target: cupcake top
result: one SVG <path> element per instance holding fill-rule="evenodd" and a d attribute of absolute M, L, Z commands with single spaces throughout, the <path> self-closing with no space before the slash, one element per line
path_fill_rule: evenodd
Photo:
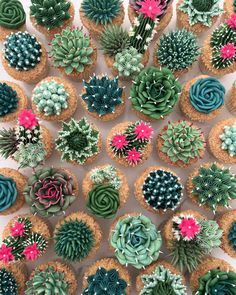
<path fill-rule="evenodd" d="M 5 175 L 0 174 L 0 190 L 1 194 L 0 199 L 0 212 L 4 212 L 5 210 L 9 208 L 15 203 L 17 196 L 17 189 L 15 181 L 12 178 L 4 176 Z"/>
<path fill-rule="evenodd" d="M 1 26 L 7 29 L 17 29 L 24 25 L 26 21 L 26 15 L 23 6 L 19 0 L 1 0 L 0 3 L 0 26 Z"/>
<path fill-rule="evenodd" d="M 224 126 L 223 134 L 222 132 L 220 135 L 221 145 L 221 149 L 227 152 L 230 157 L 235 157 L 236 155 L 236 122 L 233 124 Z"/>
<path fill-rule="evenodd" d="M 19 101 L 19 98 L 17 93 L 11 86 L 4 82 L 5 83 L 0 83 L 0 118 L 2 118 L 11 113 L 13 113 L 17 110 Z"/>
<path fill-rule="evenodd" d="M 1 267 L 0 270 L 0 294 L 4 294 L 3 295 L 7 294 L 14 295 L 18 295 L 18 284 L 16 279 L 13 273 L 3 267 Z"/>

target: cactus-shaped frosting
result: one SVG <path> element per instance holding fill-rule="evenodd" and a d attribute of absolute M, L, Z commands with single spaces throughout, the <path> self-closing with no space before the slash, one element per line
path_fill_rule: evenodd
<path fill-rule="evenodd" d="M 229 171 L 231 169 L 223 168 L 216 164 L 213 164 L 208 167 L 201 166 L 199 170 L 197 175 L 192 178 L 192 182 L 194 186 L 192 192 L 192 194 L 198 198 L 200 205 L 206 205 L 215 213 L 218 207 L 222 207 L 229 208 L 229 201 L 232 199 L 236 199 L 236 179 L 234 175 Z"/>
<path fill-rule="evenodd" d="M 49 267 L 42 271 L 37 271 L 35 272 L 33 277 L 25 284 L 27 284 L 27 288 L 25 292 L 25 295 L 31 295 L 35 294 L 36 295 L 41 293 L 46 294 L 58 294 L 65 295 L 69 294 L 69 286 L 68 281 L 67 283 L 65 279 L 65 275 L 63 272 L 57 271 L 52 267 Z"/>
<path fill-rule="evenodd" d="M 12 273 L 4 268 L 1 268 L 0 271 L 0 294 L 5 295 L 18 295 L 18 288 L 16 280 L 13 274 L 14 273 Z"/>
<path fill-rule="evenodd" d="M 1 26 L 8 29 L 17 29 L 24 25 L 26 21 L 26 16 L 22 3 L 18 0 L 1 0 L 0 3 L 0 26 Z"/>
<path fill-rule="evenodd" d="M 16 33 L 12 33 L 9 35 L 4 43 L 4 47 L 3 51 L 4 57 L 8 62 L 10 67 L 14 68 L 18 71 L 27 71 L 36 67 L 39 62 L 40 62 L 42 53 L 41 46 L 37 40 L 35 36 L 31 35 L 27 32 L 18 32 Z"/>
<path fill-rule="evenodd" d="M 233 9 L 236 14 L 236 0 L 234 0 L 233 5 Z"/>
<path fill-rule="evenodd" d="M 68 108 L 68 102 L 69 94 L 65 89 L 64 85 L 59 83 L 54 80 L 43 81 L 38 87 L 37 86 L 34 90 L 32 98 L 33 101 L 37 106 L 38 111 L 45 114 L 46 116 L 55 115 L 60 115 L 62 111 Z"/>
<path fill-rule="evenodd" d="M 183 188 L 178 177 L 174 175 L 170 172 L 162 170 L 155 170 L 151 172 L 146 178 L 143 184 L 142 188 L 142 192 L 145 200 L 152 208 L 156 210 L 160 209 L 165 211 L 168 209 L 174 210 L 177 206 L 181 200 L 183 194 L 182 193 Z"/>
<path fill-rule="evenodd" d="M 99 267 L 96 271 L 96 273 L 89 276 L 88 275 L 87 282 L 88 286 L 86 288 L 83 292 L 82 295 L 94 295 L 92 294 L 101 295 L 106 295 L 110 294 L 117 295 L 125 295 L 126 293 L 126 289 L 128 285 L 126 281 L 120 278 L 119 272 L 115 269 L 111 269 L 107 270 L 103 267 Z"/>
<path fill-rule="evenodd" d="M 15 181 L 13 179 L 0 174 L 0 212 L 2 212 L 7 209 L 11 207 L 15 202 L 17 197 L 17 190 Z"/>
<path fill-rule="evenodd" d="M 8 114 L 11 113 L 15 112 L 17 110 L 18 104 L 19 99 L 16 91 L 10 86 L 5 83 L 0 83 L 0 117 L 3 117 Z"/>
<path fill-rule="evenodd" d="M 98 25 L 104 25 L 104 26 L 110 23 L 119 15 L 121 8 L 121 1 L 119 0 L 83 0 L 81 5 L 81 9 L 84 14 L 92 21 Z"/>
<path fill-rule="evenodd" d="M 91 41 L 89 37 L 84 35 L 81 29 L 67 27 L 67 28 L 63 30 L 60 34 L 56 34 L 51 42 L 51 48 L 49 54 L 49 56 L 53 58 L 53 63 L 55 67 L 63 68 L 68 76 L 71 72 L 82 73 L 86 66 L 92 64 L 91 56 L 94 50 L 91 46 Z"/>
<path fill-rule="evenodd" d="M 15 128 L 11 128 L 7 129 L 4 128 L 0 130 L 0 154 L 4 159 L 8 159 L 10 157 L 16 152 L 18 144 L 18 140 L 15 132 Z"/>
<path fill-rule="evenodd" d="M 50 30 L 54 28 L 62 26 L 64 22 L 70 18 L 71 17 L 69 11 L 69 9 L 71 5 L 67 0 L 31 0 L 30 13 L 35 19 L 38 25 L 40 25 L 44 27 L 48 30 Z"/>
<path fill-rule="evenodd" d="M 158 61 L 160 65 L 168 68 L 173 71 L 188 69 L 197 59 L 200 53 L 198 44 L 196 36 L 191 32 L 190 32 L 185 29 L 173 31 L 172 32 L 165 34 L 161 36 L 158 48 L 156 54 Z"/>
<path fill-rule="evenodd" d="M 158 20 L 161 20 L 164 16 L 168 7 L 168 6 L 172 0 L 157 0 L 159 1 L 155 1 L 158 3 L 159 11 L 157 15 Z M 129 0 L 129 3 L 134 10 L 138 13 L 142 7 L 142 2 L 144 2 L 144 0 Z"/>
<path fill-rule="evenodd" d="M 61 159 L 68 161 L 75 161 L 80 164 L 84 164 L 88 158 L 93 156 L 97 154 L 99 150 L 98 147 L 99 136 L 100 136 L 98 131 L 92 127 L 92 126 L 85 117 L 77 121 L 72 119 L 68 122 L 63 122 L 62 126 L 62 130 L 59 131 L 58 136 L 56 140 L 56 147 L 61 153 Z"/>
<path fill-rule="evenodd" d="M 234 221 L 234 223 L 233 221 L 229 230 L 228 237 L 229 242 L 233 249 L 236 251 L 236 221 Z"/>
<path fill-rule="evenodd" d="M 225 126 L 224 128 L 224 132 L 220 135 L 221 142 L 221 148 L 226 151 L 229 155 L 230 157 L 234 157 L 236 154 L 236 123 L 232 124 L 234 125 L 229 126 Z"/>
<path fill-rule="evenodd" d="M 110 165 L 107 165 L 107 166 L 99 168 L 95 168 L 91 171 L 90 175 L 90 179 L 93 183 L 97 185 L 100 184 L 108 184 L 118 190 L 120 189 L 122 185 L 122 181 L 119 176 L 117 172 L 116 168 Z"/>
<path fill-rule="evenodd" d="M 123 89 L 122 87 L 119 87 L 119 82 L 117 78 L 110 79 L 106 74 L 101 77 L 97 76 L 94 74 L 88 82 L 84 81 L 84 85 L 85 91 L 82 96 L 82 98 L 85 102 L 89 111 L 98 114 L 99 116 L 103 116 L 110 113 L 114 113 L 117 106 L 123 103 L 122 97 Z"/>

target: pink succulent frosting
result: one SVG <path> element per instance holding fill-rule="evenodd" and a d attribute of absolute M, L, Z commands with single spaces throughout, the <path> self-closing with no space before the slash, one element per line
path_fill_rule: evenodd
<path fill-rule="evenodd" d="M 236 29 L 236 14 L 232 14 L 230 18 L 227 20 L 226 21 L 228 24 L 232 29 Z"/>
<path fill-rule="evenodd" d="M 152 136 L 154 130 L 153 129 L 150 125 L 143 122 L 140 123 L 140 124 L 136 126 L 135 131 L 135 133 L 137 137 L 137 139 L 145 140 L 149 140 Z"/>
<path fill-rule="evenodd" d="M 161 14 L 162 12 L 162 8 L 160 0 L 144 0 L 136 3 L 141 6 L 139 12 L 145 15 L 145 17 L 152 18 L 150 19 L 155 20 L 157 16 Z"/>
<path fill-rule="evenodd" d="M 180 230 L 180 231 L 182 238 L 188 238 L 186 239 L 191 240 L 197 236 L 200 231 L 201 226 L 200 226 L 194 218 L 183 218 L 181 222 L 178 226 L 178 227 Z"/>
<path fill-rule="evenodd" d="M 11 235 L 14 237 L 18 237 L 19 235 L 19 237 L 23 236 L 25 231 L 24 228 L 24 224 L 17 221 L 16 221 L 13 227 L 11 227 L 10 232 L 11 230 Z"/>
<path fill-rule="evenodd" d="M 221 48 L 220 53 L 221 51 L 221 57 L 224 59 L 231 59 L 235 56 L 236 50 L 235 45 L 231 43 L 229 43 L 227 44 Z"/>
<path fill-rule="evenodd" d="M 8 247 L 4 244 L 3 244 L 0 249 L 0 261 L 1 261 L 6 264 L 9 262 L 14 260 L 14 257 L 12 253 L 12 247 Z"/>
<path fill-rule="evenodd" d="M 22 126 L 27 129 L 31 129 L 36 126 L 38 126 L 38 120 L 35 114 L 29 109 L 25 109 L 20 113 L 18 119 L 20 127 L 21 126 Z"/>
<path fill-rule="evenodd" d="M 122 149 L 128 144 L 128 140 L 127 142 L 125 135 L 119 134 L 115 135 L 112 139 L 112 145 L 117 149 Z"/>
<path fill-rule="evenodd" d="M 37 247 L 37 245 L 38 244 L 34 243 L 33 244 L 28 246 L 24 249 L 23 254 L 25 255 L 26 259 L 32 261 L 37 259 L 40 253 L 40 251 Z"/>
<path fill-rule="evenodd" d="M 127 159 L 129 163 L 133 164 L 137 164 L 137 161 L 138 163 L 141 159 L 141 155 L 140 152 L 138 152 L 134 147 L 132 150 L 128 151 L 127 155 Z"/>

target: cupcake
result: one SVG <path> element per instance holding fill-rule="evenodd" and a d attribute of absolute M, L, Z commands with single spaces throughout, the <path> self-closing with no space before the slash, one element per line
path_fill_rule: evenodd
<path fill-rule="evenodd" d="M 126 96 L 124 91 L 124 87 L 121 86 L 118 77 L 112 78 L 106 75 L 98 76 L 95 74 L 87 81 L 83 81 L 83 88 L 81 97 L 81 101 L 83 106 L 86 110 L 89 115 L 99 120 L 103 121 L 107 121 L 115 119 L 123 113 L 125 109 Z"/>
<path fill-rule="evenodd" d="M 232 14 L 232 16 L 228 19 L 219 25 L 207 39 L 204 43 L 200 60 L 201 71 L 210 75 L 217 76 L 223 76 L 232 73 L 236 71 L 236 39 L 235 35 L 236 29 L 236 14 Z"/>
<path fill-rule="evenodd" d="M 142 164 L 150 155 L 152 151 L 152 143 L 151 143 L 153 131 L 154 131 L 150 124 L 142 121 L 133 122 L 126 122 L 118 124 L 112 128 L 108 136 L 107 141 L 107 151 L 109 156 L 114 160 L 120 164 L 127 167 L 132 166 L 136 166 Z"/>
<path fill-rule="evenodd" d="M 190 280 L 190 285 L 192 292 L 196 295 L 203 295 L 207 294 L 211 295 L 218 294 L 235 294 L 236 277 L 236 273 L 233 267 L 229 263 L 224 260 L 212 257 L 207 257 L 209 258 L 205 259 L 191 275 Z"/>
<path fill-rule="evenodd" d="M 234 115 L 236 115 L 236 80 L 233 84 L 229 94 L 229 97 L 227 101 L 227 107 L 230 112 Z"/>
<path fill-rule="evenodd" d="M 235 0 L 224 0 L 224 13 L 223 17 L 226 19 L 227 19 L 234 13 L 236 13 L 236 5 Z"/>
<path fill-rule="evenodd" d="M 173 265 L 178 268 L 182 272 L 186 269 L 191 273 L 198 265 L 204 258 L 204 256 L 208 254 L 215 248 L 219 247 L 221 243 L 222 231 L 219 227 L 216 221 L 212 220 L 207 220 L 205 216 L 201 215 L 199 212 L 191 210 L 188 210 L 176 213 L 166 222 L 163 233 L 166 244 L 167 249 L 170 251 Z"/>
<path fill-rule="evenodd" d="M 49 0 L 45 1 L 31 0 L 30 11 L 30 19 L 33 26 L 40 32 L 50 39 L 54 37 L 54 35 L 59 33 L 68 26 L 71 26 L 74 18 L 74 12 L 75 14 L 73 3 L 69 1 L 65 0 L 61 0 L 51 1 Z"/>
<path fill-rule="evenodd" d="M 84 34 L 81 29 L 77 28 L 72 28 L 68 27 L 60 32 L 62 33 L 56 34 L 52 40 L 50 46 L 49 56 L 52 60 L 52 65 L 56 68 L 66 77 L 76 80 L 80 81 L 84 79 L 88 79 L 91 74 L 93 73 L 96 66 L 97 58 L 97 50 L 95 46 L 89 37 Z M 78 40 L 76 44 L 74 44 L 74 40 Z"/>
<path fill-rule="evenodd" d="M 31 274 L 29 279 L 26 284 L 25 295 L 40 294 L 56 294 L 74 295 L 78 294 L 77 293 L 77 281 L 76 276 L 74 272 L 70 266 L 62 262 L 54 260 L 56 261 L 51 261 L 37 266 Z"/>
<path fill-rule="evenodd" d="M 221 248 L 230 256 L 234 258 L 236 258 L 236 210 L 232 210 L 221 215 L 217 221 L 220 227 L 223 231 L 223 234 Z"/>
<path fill-rule="evenodd" d="M 194 170 L 189 176 L 187 182 L 187 192 L 192 201 L 205 209 L 212 211 L 214 214 L 219 211 L 221 211 L 225 208 L 230 208 L 230 200 L 236 199 L 236 179 L 234 174 L 232 174 L 229 168 L 225 168 L 221 165 L 217 163 L 205 163 Z"/>
<path fill-rule="evenodd" d="M 10 168 L 0 168 L 0 190 L 1 194 L 0 201 L 0 216 L 3 215 L 8 215 L 13 213 L 17 211 L 22 208 L 25 202 L 24 196 L 23 193 L 23 189 L 27 181 L 25 176 L 23 175 L 18 171 L 14 169 Z"/>
<path fill-rule="evenodd" d="M 187 291 L 186 282 L 184 276 L 174 267 L 168 262 L 164 260 L 161 260 L 149 266 L 138 275 L 136 279 L 136 288 L 137 294 L 143 295 L 148 294 L 155 294 L 155 292 L 162 294 L 171 294 L 186 295 Z"/>
<path fill-rule="evenodd" d="M 112 225 L 109 238 L 111 247 L 114 252 L 116 257 L 120 264 L 127 266 L 131 265 L 132 266 L 138 269 L 144 268 L 159 258 L 160 250 L 162 244 L 162 240 L 160 232 L 158 231 L 156 227 L 149 218 L 143 215 L 136 213 L 131 214 L 127 214 L 120 217 L 115 224 Z"/>
<path fill-rule="evenodd" d="M 208 137 L 208 143 L 209 149 L 213 156 L 218 160 L 227 164 L 232 164 L 236 163 L 236 118 L 231 118 L 229 119 L 223 120 L 218 122 L 211 130 Z"/>
<path fill-rule="evenodd" d="M 180 98 L 180 107 L 185 116 L 194 121 L 205 122 L 209 121 L 213 119 L 219 115 L 223 109 L 226 89 L 225 88 L 218 79 L 205 75 L 201 75 L 187 82 L 183 88 Z"/>
<path fill-rule="evenodd" d="M 119 264 L 115 259 L 109 258 L 104 258 L 106 259 L 99 260 L 92 264 L 85 273 L 83 279 L 83 290 L 82 294 L 85 295 L 104 294 L 104 295 L 108 294 L 117 295 L 125 294 L 130 295 L 131 293 L 131 280 L 127 269 Z"/>
<path fill-rule="evenodd" d="M 102 146 L 102 142 L 100 133 L 95 125 L 89 123 L 85 117 L 84 117 L 77 121 L 72 118 L 70 121 L 62 123 L 62 129 L 58 132 L 58 136 L 56 140 L 56 148 L 61 155 L 61 160 L 64 161 L 70 162 L 73 164 L 84 165 L 93 162 L 97 157 L 101 150 Z"/>
<path fill-rule="evenodd" d="M 199 46 L 196 35 L 190 32 L 185 29 L 180 30 L 172 31 L 166 34 L 163 34 L 157 42 L 154 51 L 153 62 L 156 67 L 167 67 L 177 77 L 179 77 L 186 73 L 192 68 L 195 61 L 197 61 L 200 54 Z"/>
<path fill-rule="evenodd" d="M 83 193 L 85 197 L 86 201 L 86 206 L 90 213 L 98 217 L 103 218 L 109 219 L 114 217 L 119 209 L 126 203 L 129 193 L 129 188 L 127 179 L 125 175 L 118 169 L 113 166 L 109 165 L 103 165 L 105 166 L 100 166 L 93 169 L 87 173 L 83 181 Z"/>
<path fill-rule="evenodd" d="M 96 254 L 97 251 L 100 246 L 102 235 L 100 227 L 94 219 L 88 215 L 82 212 L 75 212 L 60 220 L 57 224 L 54 231 L 54 250 L 57 255 L 65 260 L 73 262 L 79 262 Z"/>
<path fill-rule="evenodd" d="M 179 206 L 183 196 L 183 187 L 178 176 L 168 168 L 156 166 L 153 166 L 146 169 L 136 180 L 134 184 L 135 190 L 135 197 L 144 208 L 153 213 L 162 214 L 173 211 Z"/>
<path fill-rule="evenodd" d="M 0 130 L 0 154 L 4 159 L 12 158 L 18 162 L 19 168 L 24 168 L 29 167 L 34 169 L 34 168 L 43 163 L 46 159 L 50 157 L 52 153 L 54 145 L 52 137 L 49 131 L 46 127 L 40 125 L 38 120 L 34 113 L 29 109 L 24 109 L 19 115 L 17 124 L 15 128 L 5 129 Z"/>
<path fill-rule="evenodd" d="M 81 21 L 84 26 L 90 33 L 96 39 L 103 32 L 107 25 L 111 24 L 114 25 L 121 26 L 123 22 L 125 14 L 124 11 L 124 7 L 121 0 L 95 0 L 97 1 L 91 0 L 84 0 L 81 2 L 80 13 L 80 17 Z"/>
<path fill-rule="evenodd" d="M 207 1 L 203 0 L 179 0 L 177 4 L 177 25 L 181 28 L 185 28 L 189 31 L 199 34 L 204 32 L 212 27 L 216 23 L 219 16 L 223 11 L 220 7 L 220 0 L 211 0 Z"/>
<path fill-rule="evenodd" d="M 143 70 L 135 79 L 131 88 L 130 93 L 130 97 L 132 105 L 132 108 L 139 117 L 144 120 L 149 121 L 153 121 L 157 120 L 162 119 L 168 115 L 172 112 L 175 106 L 178 101 L 179 95 L 181 91 L 181 85 L 176 79 L 170 70 L 163 68 L 150 67 Z"/>
<path fill-rule="evenodd" d="M 33 91 L 32 98 L 32 108 L 35 113 L 41 118 L 48 121 L 63 121 L 71 118 L 75 112 L 77 107 L 77 100 L 78 102 L 77 92 L 75 88 L 71 83 L 64 79 L 59 77 L 47 77 L 38 84 L 36 86 Z"/>
<path fill-rule="evenodd" d="M 51 234 L 48 226 L 46 222 L 42 219 L 38 217 L 31 214 L 27 214 L 23 215 L 20 215 L 13 218 L 9 222 L 5 227 L 2 234 L 2 242 L 0 248 L 0 262 L 7 264 L 11 262 L 22 261 L 32 261 L 36 260 L 44 254 L 48 247 L 49 240 L 51 239 Z"/>
<path fill-rule="evenodd" d="M 49 67 L 48 66 L 48 62 L 47 53 L 45 48 L 38 40 L 35 36 L 30 34 L 27 32 L 17 32 L 15 33 L 11 33 L 5 40 L 2 55 L 2 63 L 5 70 L 12 78 L 28 83 L 33 84 L 38 82 L 44 78 L 47 75 Z"/>
<path fill-rule="evenodd" d="M 48 217 L 62 215 L 71 205 L 76 199 L 78 195 L 78 186 L 77 177 L 73 173 L 63 168 L 45 167 L 36 171 L 30 176 L 24 189 L 24 193 L 25 199 L 27 203 L 30 207 L 31 212 L 35 215 L 37 214 L 43 217 Z"/>
<path fill-rule="evenodd" d="M 7 81 L 1 81 L 0 84 L 0 122 L 10 122 L 17 119 L 18 116 L 21 111 L 27 107 L 28 103 L 28 99 L 23 89 L 15 83 Z"/>
<path fill-rule="evenodd" d="M 204 156 L 205 148 L 205 141 L 204 136 L 200 128 L 187 121 L 181 120 L 174 122 L 169 122 L 161 131 L 157 138 L 157 151 L 159 158 L 168 164 L 175 166 L 184 168 L 189 166 L 195 163 Z"/>
<path fill-rule="evenodd" d="M 19 31 L 24 31 L 26 27 L 25 25 L 26 21 L 26 14 L 22 5 L 21 1 L 17 0 L 1 0 L 0 3 L 0 41 L 3 41 L 9 34 L 13 32 L 15 33 Z"/>

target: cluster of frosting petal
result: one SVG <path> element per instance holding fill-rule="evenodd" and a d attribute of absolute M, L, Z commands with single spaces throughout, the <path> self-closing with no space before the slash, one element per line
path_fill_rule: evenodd
<path fill-rule="evenodd" d="M 236 154 L 236 123 L 230 126 L 225 126 L 224 128 L 224 132 L 220 135 L 221 143 L 222 141 L 221 148 L 226 151 L 230 155 L 230 157 L 234 157 Z"/>
<path fill-rule="evenodd" d="M 17 190 L 15 181 L 13 179 L 0 174 L 0 212 L 2 212 L 7 209 L 9 208 L 15 203 L 17 195 Z"/>
<path fill-rule="evenodd" d="M 4 27 L 8 29 L 17 29 L 24 25 L 26 21 L 26 16 L 22 3 L 18 0 L 1 0 L 0 5 L 0 26 Z"/>

